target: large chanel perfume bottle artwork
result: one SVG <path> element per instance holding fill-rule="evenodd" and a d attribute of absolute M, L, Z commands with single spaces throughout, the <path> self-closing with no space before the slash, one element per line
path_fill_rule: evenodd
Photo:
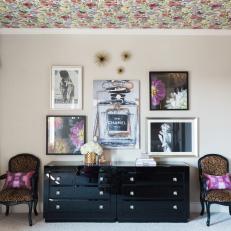
<path fill-rule="evenodd" d="M 94 136 L 98 137 L 98 142 L 105 148 L 113 148 L 117 149 L 126 148 L 139 148 L 139 80 L 94 80 L 93 84 L 94 94 L 94 113 L 95 117 L 94 126 Z"/>

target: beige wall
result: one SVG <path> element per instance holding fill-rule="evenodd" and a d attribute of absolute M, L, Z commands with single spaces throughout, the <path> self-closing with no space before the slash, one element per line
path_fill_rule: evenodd
<path fill-rule="evenodd" d="M 230 140 L 231 125 L 230 119 L 231 111 L 231 92 L 230 88 L 231 84 L 230 68 L 231 54 L 231 37 L 219 36 L 194 36 L 124 35 L 0 35 L 0 42 L 0 173 L 4 173 L 7 168 L 7 163 L 10 157 L 18 153 L 27 152 L 36 154 L 42 160 L 42 166 L 52 160 L 80 160 L 82 156 L 46 156 L 45 141 L 45 119 L 47 114 L 74 114 L 87 115 L 87 122 L 88 126 L 87 137 L 91 140 L 93 118 L 91 114 L 92 110 L 92 87 L 93 79 L 139 79 L 141 92 L 141 150 L 120 150 L 111 152 L 113 160 L 129 160 L 134 161 L 140 152 L 145 152 L 145 140 L 146 132 L 145 117 L 199 117 L 199 154 L 212 153 L 222 153 L 231 160 Z M 182 70 L 189 71 L 190 95 L 190 111 L 156 111 L 149 111 L 148 84 L 148 73 L 152 70 Z M 51 65 L 82 65 L 84 69 L 83 84 L 83 111 L 49 111 L 50 69 Z M 191 167 L 191 202 L 197 202 L 199 197 L 198 191 L 197 158 L 174 158 L 173 161 L 186 161 Z M 99 67 L 93 62 L 96 51 L 107 50 L 111 55 L 111 61 L 106 67 Z M 116 72 L 116 68 L 121 65 L 120 55 L 123 50 L 130 50 L 133 58 L 125 64 L 125 73 L 120 77 Z M 42 198 L 42 192 L 39 197 Z"/>

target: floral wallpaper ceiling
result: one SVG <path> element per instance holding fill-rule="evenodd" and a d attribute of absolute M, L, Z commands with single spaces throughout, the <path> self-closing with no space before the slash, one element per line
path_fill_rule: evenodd
<path fill-rule="evenodd" d="M 0 28 L 151 28 L 202 29 L 231 29 L 231 0 L 151 0 L 147 1 L 141 0 L 100 0 L 96 1 L 90 0 L 27 0 L 0 0 Z"/>

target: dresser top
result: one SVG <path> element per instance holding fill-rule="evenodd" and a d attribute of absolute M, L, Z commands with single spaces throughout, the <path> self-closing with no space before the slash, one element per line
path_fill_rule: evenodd
<path fill-rule="evenodd" d="M 102 164 L 90 165 L 91 166 L 104 166 L 121 167 L 156 167 L 156 166 L 145 166 L 147 165 L 141 166 L 136 166 L 135 163 L 135 162 L 118 161 L 116 162 L 111 162 L 106 164 Z M 74 166 L 72 167 L 79 166 L 83 166 L 85 165 L 83 161 L 53 161 L 45 165 L 46 166 L 52 167 L 59 166 Z M 187 166 L 189 165 L 183 162 L 157 162 L 157 167 L 160 166 L 163 167 L 180 166 Z"/>

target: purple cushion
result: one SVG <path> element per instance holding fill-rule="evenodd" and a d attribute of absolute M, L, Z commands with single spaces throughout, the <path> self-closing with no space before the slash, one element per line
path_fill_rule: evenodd
<path fill-rule="evenodd" d="M 36 171 L 24 172 L 9 172 L 8 170 L 4 188 L 24 188 L 31 189 L 31 178 L 35 172 Z"/>
<path fill-rule="evenodd" d="M 216 189 L 231 189 L 231 184 L 230 175 L 228 172 L 227 174 L 220 176 L 211 175 L 207 174 L 204 174 L 206 181 L 207 190 Z"/>

